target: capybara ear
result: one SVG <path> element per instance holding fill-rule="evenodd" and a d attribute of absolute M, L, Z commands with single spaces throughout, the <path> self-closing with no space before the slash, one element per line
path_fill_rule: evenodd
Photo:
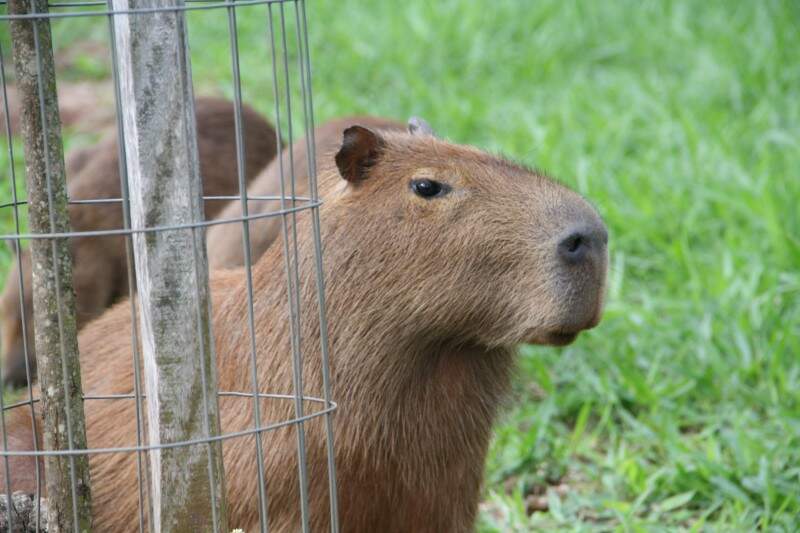
<path fill-rule="evenodd" d="M 408 132 L 413 135 L 423 135 L 436 136 L 432 129 L 428 122 L 419 117 L 413 116 L 408 120 Z"/>
<path fill-rule="evenodd" d="M 386 144 L 383 138 L 365 127 L 354 125 L 344 130 L 342 145 L 335 157 L 336 164 L 342 177 L 352 183 L 358 182 L 368 178 L 370 169 L 377 161 Z"/>

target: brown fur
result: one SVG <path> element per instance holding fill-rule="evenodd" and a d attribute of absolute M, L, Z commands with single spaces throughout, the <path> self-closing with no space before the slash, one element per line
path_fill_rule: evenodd
<path fill-rule="evenodd" d="M 281 159 L 276 159 L 259 174 L 248 188 L 248 196 L 281 196 L 281 169 L 283 169 L 285 196 L 291 197 L 290 179 L 293 170 L 295 178 L 295 197 L 308 197 L 309 185 L 309 166 L 306 137 L 283 150 Z M 388 131 L 403 131 L 405 127 L 402 123 L 389 119 L 366 116 L 354 116 L 331 120 L 315 129 L 314 134 L 317 157 L 317 167 L 339 147 L 344 129 L 351 125 L 358 124 L 377 130 Z M 210 269 L 238 267 L 245 263 L 241 223 L 228 223 L 212 226 L 207 234 Z M 252 262 L 255 263 L 273 241 L 277 239 L 281 230 L 280 217 L 265 217 L 248 222 Z M 250 215 L 272 212 L 280 210 L 280 200 L 247 202 Z M 242 217 L 241 202 L 233 201 L 218 215 L 220 220 Z M 290 207 L 290 200 L 284 204 Z"/>
<path fill-rule="evenodd" d="M 125 239 L 119 236 L 75 238 L 71 240 L 74 268 L 74 281 L 79 328 L 128 292 Z M 233 105 L 230 101 L 214 98 L 198 98 L 196 104 L 200 166 L 205 196 L 233 195 L 238 193 Z M 120 184 L 116 136 L 111 136 L 93 147 L 75 151 L 67 157 L 68 192 L 71 200 L 120 197 Z M 4 382 L 18 385 L 27 383 L 25 367 L 17 262 L 13 260 L 0 303 Z M 276 155 L 276 139 L 274 129 L 257 113 L 246 105 L 242 110 L 246 160 L 246 181 L 250 181 Z M 122 227 L 122 208 L 120 203 L 102 204 L 74 204 L 69 207 L 70 222 L 74 231 L 117 229 Z M 24 285 L 25 323 L 30 363 L 34 363 L 31 278 L 28 252 L 24 250 L 21 257 Z M 207 218 L 213 218 L 224 208 L 226 201 L 206 201 L 205 212 Z"/>
<path fill-rule="evenodd" d="M 341 531 L 366 532 L 463 532 L 473 528 L 491 426 L 509 385 L 513 348 L 518 342 L 560 343 L 599 321 L 606 269 L 605 243 L 598 243 L 589 262 L 566 266 L 556 255 L 557 243 L 578 223 L 605 232 L 596 212 L 578 195 L 544 177 L 474 149 L 406 133 L 383 133 L 380 152 L 370 155 L 366 180 L 344 183 L 328 155 L 320 163 L 320 186 L 327 199 L 320 209 L 330 339 L 332 394 L 339 406 L 334 427 Z M 283 246 L 271 246 L 253 269 L 259 392 L 292 393 L 292 371 Z M 219 385 L 221 391 L 252 391 L 246 287 L 242 269 L 217 271 L 211 280 Z M 80 340 L 86 394 L 131 393 L 132 387 L 129 304 L 121 303 L 83 330 Z M 96 529 L 103 531 L 136 530 L 137 494 L 134 454 L 105 454 L 91 457 Z M 270 531 L 286 532 L 299 530 L 298 485 L 295 428 L 285 428 L 263 434 Z M 322 396 L 313 248 L 308 215 L 298 221 L 302 357 L 305 394 Z M 256 532 L 259 521 L 254 440 L 250 437 L 225 440 L 224 450 L 230 526 Z M 135 419 L 130 402 L 99 401 L 86 404 L 89 446 L 98 448 L 135 443 Z M 320 418 L 305 423 L 310 485 L 309 502 L 312 531 L 325 531 L 329 524 L 324 432 Z M 252 426 L 252 401 L 222 397 L 219 403 L 224 432 Z M 442 198 L 424 199 L 411 192 L 410 180 L 425 177 L 448 183 L 453 190 Z M 262 420 L 265 425 L 294 416 L 291 401 L 263 400 Z M 16 423 L 9 429 L 18 443 L 30 428 Z M 306 411 L 320 409 L 307 403 Z"/>
<path fill-rule="evenodd" d="M 110 130 L 114 125 L 114 111 L 113 86 L 110 81 L 98 82 L 94 81 L 70 82 L 59 80 L 57 87 L 59 112 L 62 128 L 76 132 L 93 133 Z M 9 113 L 8 120 L 12 135 L 19 135 L 21 131 L 20 99 L 16 86 L 10 84 L 6 89 L 6 94 Z M 6 125 L 5 106 L 0 105 L 0 136 L 6 136 Z"/>

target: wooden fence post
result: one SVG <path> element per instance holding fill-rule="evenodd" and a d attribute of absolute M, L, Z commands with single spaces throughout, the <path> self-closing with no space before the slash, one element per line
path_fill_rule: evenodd
<path fill-rule="evenodd" d="M 31 245 L 35 341 L 40 388 L 45 450 L 85 449 L 86 440 L 75 314 L 75 297 L 72 279 L 72 261 L 67 239 L 33 239 Z M 11 36 L 16 76 L 20 99 L 25 152 L 29 226 L 32 233 L 60 233 L 70 231 L 67 203 L 63 152 L 49 20 L 11 20 Z M 87 455 L 72 456 L 48 456 L 45 463 L 48 501 L 48 528 L 50 532 L 91 530 L 91 501 Z M 8 0 L 9 14 L 48 13 L 48 0 Z"/>
<path fill-rule="evenodd" d="M 202 189 L 199 169 L 189 55 L 184 12 L 168 11 L 114 15 L 114 35 L 117 52 L 132 229 L 187 224 L 202 221 Z M 203 229 L 183 229 L 133 234 L 149 443 L 155 445 L 207 437 L 219 433 L 215 358 L 211 333 L 207 259 Z M 221 446 L 217 443 L 153 450 L 149 455 L 151 503 L 150 520 L 154 531 L 227 531 Z M 183 0 L 111 0 L 114 10 L 183 7 Z"/>

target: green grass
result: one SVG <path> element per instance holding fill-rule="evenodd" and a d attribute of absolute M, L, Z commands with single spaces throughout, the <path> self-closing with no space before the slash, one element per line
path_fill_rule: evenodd
<path fill-rule="evenodd" d="M 481 531 L 557 530 L 562 531 L 793 531 L 800 528 L 800 33 L 800 4 L 790 1 L 563 2 L 558 0 L 473 2 L 466 0 L 387 2 L 309 2 L 316 116 L 320 120 L 356 111 L 402 118 L 419 113 L 446 137 L 498 151 L 547 171 L 591 198 L 606 220 L 611 232 L 611 268 L 607 312 L 601 325 L 565 349 L 523 347 L 513 404 L 498 427 L 488 463 Z M 226 20 L 204 13 L 192 28 L 193 68 L 198 88 L 231 94 Z M 266 28 L 262 11 L 239 18 L 245 98 L 273 117 Z M 543 495 L 549 509 L 527 515 L 524 502 L 528 494 Z M 67 44 L 77 31 L 57 33 Z"/>

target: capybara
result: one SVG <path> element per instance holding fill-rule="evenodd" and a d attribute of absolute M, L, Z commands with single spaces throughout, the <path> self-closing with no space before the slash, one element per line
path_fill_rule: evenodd
<path fill-rule="evenodd" d="M 77 321 L 79 328 L 101 313 L 116 300 L 128 292 L 125 239 L 120 236 L 74 238 L 70 241 L 74 268 L 73 279 L 76 293 Z M 238 195 L 237 161 L 233 102 L 217 98 L 201 97 L 196 100 L 197 139 L 204 194 L 208 196 Z M 101 140 L 98 145 L 76 151 L 67 157 L 68 193 L 71 200 L 120 198 L 119 162 L 116 135 Z M 23 385 L 27 382 L 24 353 L 17 262 L 14 257 L 0 302 L 4 384 Z M 257 112 L 247 106 L 242 106 L 242 117 L 245 157 L 245 177 L 248 182 L 276 156 L 276 132 Z M 119 229 L 123 227 L 122 207 L 119 202 L 94 204 L 73 204 L 69 206 L 70 223 L 74 231 Z M 25 321 L 30 368 L 35 366 L 33 335 L 31 274 L 28 251 L 23 251 L 21 259 L 23 270 Z M 205 203 L 205 217 L 213 218 L 222 210 L 227 202 L 211 200 Z"/>
<path fill-rule="evenodd" d="M 281 168 L 283 171 L 285 197 L 291 197 L 290 179 L 292 170 L 295 178 L 295 197 L 309 196 L 307 140 L 302 138 L 289 147 L 284 149 L 280 159 L 276 158 L 250 184 L 247 191 L 249 196 L 269 196 L 276 197 L 281 195 Z M 314 129 L 314 137 L 317 167 L 322 161 L 330 159 L 341 144 L 342 131 L 348 127 L 357 124 L 379 131 L 403 131 L 405 125 L 395 120 L 368 116 L 351 116 L 331 120 Z M 245 264 L 241 222 L 213 225 L 207 232 L 208 259 L 210 269 L 238 267 Z M 251 253 L 251 262 L 255 262 L 278 236 L 281 228 L 280 217 L 263 217 L 248 222 Z M 256 200 L 248 202 L 248 211 L 250 215 L 274 212 L 280 208 L 280 200 Z M 232 201 L 220 214 L 219 219 L 234 219 L 242 216 L 241 201 Z M 287 199 L 284 204 L 289 207 L 290 203 Z"/>
<path fill-rule="evenodd" d="M 342 532 L 461 532 L 473 529 L 492 424 L 509 389 L 516 344 L 524 342 L 562 346 L 598 323 L 601 314 L 607 265 L 607 231 L 595 210 L 577 194 L 538 173 L 473 148 L 452 144 L 426 134 L 379 132 L 355 125 L 345 129 L 339 152 L 320 161 L 320 188 L 327 195 L 320 209 L 327 305 L 332 398 L 338 403 L 334 426 L 339 514 Z M 275 243 L 253 267 L 257 380 L 260 393 L 292 394 L 292 364 L 283 247 Z M 252 392 L 247 288 L 243 269 L 218 270 L 211 279 L 219 390 Z M 86 394 L 131 394 L 132 386 L 129 304 L 119 304 L 84 329 L 79 336 Z M 90 456 L 95 527 L 100 531 L 136 530 L 138 498 L 135 454 L 116 453 Z M 262 434 L 270 531 L 298 531 L 300 521 L 296 428 L 285 427 Z M 301 355 L 305 395 L 323 395 L 314 250 L 310 215 L 297 218 Z M 223 441 L 230 528 L 259 531 L 259 506 L 254 439 L 250 437 Z M 114 447 L 136 443 L 136 422 L 131 401 L 91 401 L 86 404 L 88 440 L 90 447 Z M 305 421 L 310 523 L 313 532 L 329 528 L 326 450 L 322 420 L 317 418 Z M 223 431 L 252 428 L 254 407 L 251 398 L 220 397 Z M 293 418 L 293 402 L 271 399 L 262 401 L 262 425 Z M 22 441 L 31 428 L 19 417 L 7 425 L 15 443 Z M 17 461 L 30 475 L 32 462 Z M 11 490 L 32 490 L 31 482 Z M 306 411 L 320 410 L 309 403 Z"/>
<path fill-rule="evenodd" d="M 94 81 L 72 82 L 60 80 L 57 87 L 59 113 L 62 129 L 71 131 L 87 133 L 96 133 L 112 129 L 114 125 L 114 117 L 113 84 L 109 81 L 100 82 Z M 21 131 L 21 121 L 20 98 L 16 86 L 10 85 L 6 86 L 7 109 L 9 113 L 8 120 L 12 135 L 19 135 Z M 0 96 L 0 136 L 6 136 L 6 108 Z"/>

